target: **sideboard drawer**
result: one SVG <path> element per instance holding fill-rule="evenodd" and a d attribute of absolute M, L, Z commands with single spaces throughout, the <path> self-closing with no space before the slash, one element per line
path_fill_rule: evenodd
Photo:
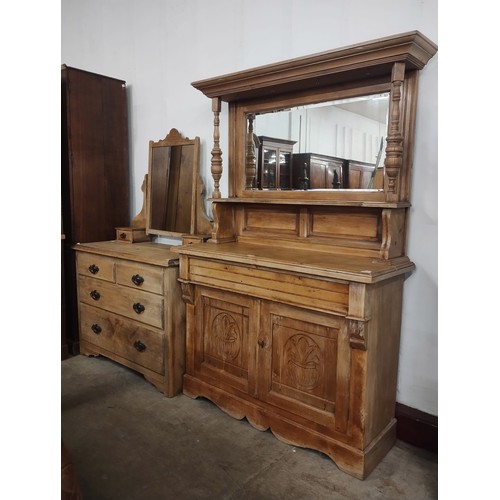
<path fill-rule="evenodd" d="M 349 286 L 346 282 L 319 279 L 312 277 L 305 277 L 279 271 L 272 271 L 223 262 L 211 261 L 207 259 L 201 259 L 191 258 L 189 262 L 189 277 L 194 282 L 222 290 L 228 290 L 271 300 L 278 300 L 291 305 L 302 306 L 306 304 L 312 309 L 343 314 L 347 314 L 349 297 Z"/>
<path fill-rule="evenodd" d="M 114 353 L 137 364 L 163 375 L 165 371 L 165 337 L 163 332 L 154 330 L 98 308 L 82 304 L 80 304 L 80 332 L 82 339 L 101 348 Z"/>
<path fill-rule="evenodd" d="M 78 282 L 78 288 L 79 300 L 84 303 L 122 315 L 134 320 L 163 329 L 163 296 L 112 284 L 92 278 L 81 276 Z"/>
<path fill-rule="evenodd" d="M 109 257 L 98 255 L 77 252 L 77 272 L 82 275 L 96 278 L 107 281 L 114 281 L 115 260 Z"/>
<path fill-rule="evenodd" d="M 123 261 L 118 260 L 116 264 L 116 282 L 118 284 L 158 294 L 163 294 L 163 272 L 162 268 L 151 266 L 145 264 Z"/>

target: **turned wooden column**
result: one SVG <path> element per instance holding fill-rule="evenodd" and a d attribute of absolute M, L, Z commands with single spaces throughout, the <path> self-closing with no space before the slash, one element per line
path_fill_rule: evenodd
<path fill-rule="evenodd" d="M 214 114 L 214 145 L 211 153 L 212 157 L 211 162 L 211 173 L 214 180 L 214 187 L 213 198 L 221 198 L 221 192 L 220 194 L 219 184 L 223 169 L 222 166 L 222 151 L 220 148 L 220 131 L 219 127 L 220 121 L 219 117 L 221 109 L 221 99 L 217 97 L 212 99 L 212 110 Z"/>
<path fill-rule="evenodd" d="M 389 131 L 388 130 L 387 142 L 385 163 L 386 181 L 386 189 L 388 201 L 397 201 L 399 193 L 399 176 L 403 161 L 403 137 L 401 133 L 401 113 L 400 108 L 402 89 L 405 73 L 405 63 L 395 63 L 393 67 L 392 74 Z"/>
<path fill-rule="evenodd" d="M 253 122 L 255 118 L 255 114 L 248 114 L 248 128 L 246 138 L 246 147 L 245 170 L 245 176 L 246 178 L 245 189 L 253 189 L 256 175 L 256 167 L 255 148 L 254 143 Z"/>

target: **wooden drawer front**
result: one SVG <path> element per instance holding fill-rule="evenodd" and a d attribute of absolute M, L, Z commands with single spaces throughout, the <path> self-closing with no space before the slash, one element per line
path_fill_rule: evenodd
<path fill-rule="evenodd" d="M 80 333 L 81 339 L 156 372 L 164 375 L 165 367 L 165 338 L 163 332 L 150 329 L 135 322 L 91 306 L 80 304 Z"/>
<path fill-rule="evenodd" d="M 118 284 L 158 294 L 163 294 L 163 268 L 144 264 L 138 264 L 133 262 L 117 260 L 116 265 L 116 281 Z"/>
<path fill-rule="evenodd" d="M 190 259 L 189 278 L 196 283 L 208 285 L 217 288 L 224 289 L 299 306 L 306 306 L 310 308 L 343 314 L 348 314 L 349 286 L 346 284 L 320 280 L 241 266 L 196 259 Z"/>
<path fill-rule="evenodd" d="M 92 278 L 80 276 L 78 282 L 78 286 L 79 300 L 84 303 L 110 311 L 158 328 L 163 328 L 163 312 L 164 308 L 163 297 L 147 292 L 136 290 L 130 288 L 109 283 Z"/>
<path fill-rule="evenodd" d="M 85 276 L 88 276 L 107 281 L 114 281 L 115 260 L 113 258 L 92 254 L 80 252 L 76 252 L 78 274 Z"/>

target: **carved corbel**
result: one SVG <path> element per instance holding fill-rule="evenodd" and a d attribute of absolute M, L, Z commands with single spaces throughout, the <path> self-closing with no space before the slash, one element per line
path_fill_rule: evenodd
<path fill-rule="evenodd" d="M 349 341 L 351 348 L 356 349 L 365 350 L 367 349 L 365 333 L 365 322 L 360 321 L 356 320 L 349 320 L 348 327 Z"/>
<path fill-rule="evenodd" d="M 382 259 L 388 259 L 398 257 L 404 255 L 404 245 L 405 239 L 404 235 L 405 227 L 405 213 L 404 209 L 386 209 L 382 211 L 382 242 L 380 254 Z"/>
<path fill-rule="evenodd" d="M 192 283 L 188 282 L 181 281 L 180 280 L 182 298 L 185 303 L 193 305 L 194 303 L 194 286 Z"/>

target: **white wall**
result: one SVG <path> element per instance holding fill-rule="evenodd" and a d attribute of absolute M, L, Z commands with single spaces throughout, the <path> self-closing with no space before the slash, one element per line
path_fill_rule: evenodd
<path fill-rule="evenodd" d="M 142 207 L 141 183 L 147 170 L 149 140 L 163 139 L 172 126 L 188 137 L 201 137 L 201 170 L 210 194 L 213 189 L 209 166 L 213 135 L 211 101 L 189 84 L 194 81 L 270 63 L 408 31 L 418 30 L 437 43 L 437 0 L 184 0 L 61 0 L 61 63 L 125 80 L 128 84 L 132 196 L 131 217 Z M 438 415 L 437 218 L 437 99 L 438 53 L 421 72 L 415 142 L 414 171 L 408 254 L 418 268 L 405 284 L 398 395 L 399 402 L 434 415 Z M 221 119 L 221 148 L 227 153 L 227 115 L 224 107 Z M 227 180 L 225 176 L 220 186 L 226 192 Z"/>

